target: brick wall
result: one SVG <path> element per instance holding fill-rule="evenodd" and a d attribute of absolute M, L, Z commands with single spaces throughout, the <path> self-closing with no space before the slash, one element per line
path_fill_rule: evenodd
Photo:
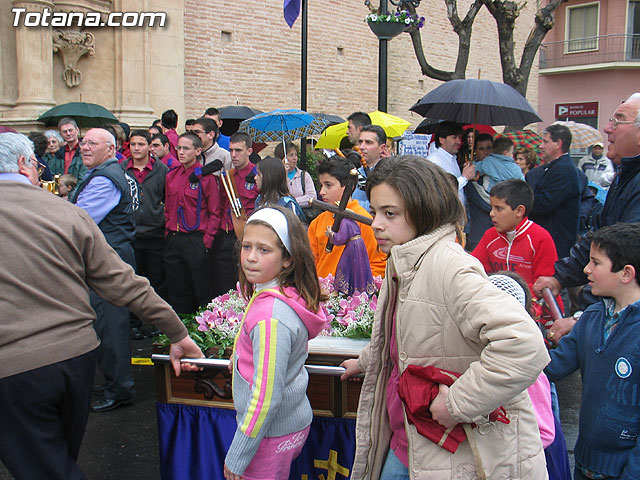
<path fill-rule="evenodd" d="M 211 2 L 185 0 L 185 64 L 184 77 L 186 118 L 198 116 L 208 107 L 242 104 L 265 110 L 277 108 L 298 108 L 300 104 L 300 54 L 301 22 L 300 18 L 290 30 L 283 19 L 282 0 L 270 0 L 262 2 L 241 2 L 226 0 Z M 355 110 L 372 111 L 377 107 L 378 42 L 363 20 L 368 11 L 362 1 L 315 0 L 309 2 L 308 81 L 308 111 L 333 113 L 345 117 Z M 389 83 L 388 112 L 418 124 L 421 118 L 407 110 L 422 95 L 442 83 L 421 75 L 409 35 L 403 34 L 389 42 Z M 447 18 L 444 3 L 440 0 L 422 1 L 418 12 L 428 19 L 421 33 L 426 56 L 436 68 L 451 70 L 457 54 L 457 38 Z M 481 68 L 481 78 L 500 81 L 502 77 L 495 22 L 489 13 L 483 9 L 475 21 L 467 78 L 476 78 Z M 536 3 L 530 1 L 518 22 L 516 41 L 521 46 L 529 31 Z M 528 97 L 534 106 L 537 95 L 537 62 L 529 82 Z M 459 1 L 460 16 L 464 16 L 469 1 Z M 238 10 L 239 5 L 251 5 L 248 9 Z"/>

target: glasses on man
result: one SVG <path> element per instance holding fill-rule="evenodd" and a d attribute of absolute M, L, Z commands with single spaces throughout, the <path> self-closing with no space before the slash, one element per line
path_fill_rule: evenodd
<path fill-rule="evenodd" d="M 31 159 L 33 163 L 35 163 L 37 169 L 39 174 L 42 174 L 46 168 L 46 166 L 42 163 L 34 156 L 32 156 Z"/>
<path fill-rule="evenodd" d="M 183 146 L 178 145 L 178 146 L 175 147 L 176 152 L 177 151 L 188 151 L 194 149 L 193 147 Z"/>
<path fill-rule="evenodd" d="M 206 134 L 207 132 L 200 130 L 192 129 L 190 133 L 196 134 L 197 135 Z"/>
<path fill-rule="evenodd" d="M 79 146 L 82 147 L 87 146 L 91 149 L 93 149 L 100 145 L 100 144 L 104 142 L 98 142 L 90 140 L 83 140 L 79 142 Z"/>
<path fill-rule="evenodd" d="M 609 118 L 609 122 L 612 123 L 613 127 L 613 129 L 615 129 L 621 124 L 634 124 L 635 122 L 635 120 L 625 121 L 627 120 L 620 120 L 614 117 L 610 117 L 612 118 Z"/>

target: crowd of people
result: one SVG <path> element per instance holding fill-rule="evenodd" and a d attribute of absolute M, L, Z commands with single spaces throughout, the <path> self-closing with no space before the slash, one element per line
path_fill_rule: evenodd
<path fill-rule="evenodd" d="M 374 277 L 383 277 L 371 340 L 358 359 L 344 361 L 344 379 L 364 373 L 356 430 L 356 452 L 351 479 L 463 478 L 571 479 L 553 382 L 579 369 L 585 382 L 574 478 L 640 479 L 637 341 L 632 333 L 640 319 L 637 309 L 640 293 L 640 93 L 620 104 L 607 124 L 608 152 L 598 142 L 576 165 L 569 155 L 572 135 L 566 126 L 550 125 L 544 130 L 540 166 L 535 152 L 501 135 L 478 134 L 449 121 L 437 124 L 429 157 L 393 155 L 385 131 L 361 111 L 349 116 L 347 136 L 340 149 L 317 165 L 317 182 L 297 164 L 300 151 L 295 143 L 279 142 L 272 156 L 259 157 L 247 133 L 220 134 L 220 111 L 209 107 L 200 118 L 189 120 L 179 135 L 177 112 L 168 109 L 150 128 L 132 130 L 124 123 L 89 129 L 82 138 L 75 119 L 65 118 L 41 135 L 0 134 L 0 206 L 7 228 L 2 254 L 8 261 L 1 275 L 4 324 L 0 350 L 6 368 L 0 370 L 0 458 L 17 478 L 83 478 L 75 462 L 89 411 L 105 412 L 130 404 L 136 399 L 130 364 L 130 339 L 142 337 L 141 320 L 152 335 L 162 330 L 174 343 L 170 354 L 176 371 L 197 369 L 178 358 L 202 356 L 175 314 L 191 314 L 238 284 L 249 303 L 230 364 L 238 426 L 224 464 L 225 479 L 286 478 L 308 435 L 312 412 L 305 393 L 308 379 L 304 366 L 308 343 L 327 323 L 318 303 L 325 298 L 317 277 L 334 276 L 334 288 L 340 293 L 375 292 Z M 45 375 L 56 383 L 28 409 L 16 406 Z M 566 318 L 555 319 L 540 302 L 544 288 L 549 288 Z M 29 185 L 56 179 L 60 199 Z M 346 210 L 338 214 L 312 203 L 314 198 Z M 97 363 L 106 384 L 93 387 L 93 369 Z M 22 451 L 36 452 L 30 465 L 15 460 Z M 22 322 L 25 317 L 46 318 L 46 324 Z M 609 191 L 599 206 L 595 187 Z M 83 375 L 73 373 L 82 360 Z M 47 423 L 39 417 L 47 405 Z M 274 450 L 285 441 L 291 448 Z"/>

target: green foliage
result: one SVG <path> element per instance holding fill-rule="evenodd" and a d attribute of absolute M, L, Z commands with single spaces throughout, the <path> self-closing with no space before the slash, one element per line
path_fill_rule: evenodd
<path fill-rule="evenodd" d="M 319 151 L 311 149 L 307 149 L 306 170 L 312 178 L 317 191 L 318 191 L 319 183 L 317 170 L 318 164 L 322 162 L 325 158 L 323 154 Z"/>

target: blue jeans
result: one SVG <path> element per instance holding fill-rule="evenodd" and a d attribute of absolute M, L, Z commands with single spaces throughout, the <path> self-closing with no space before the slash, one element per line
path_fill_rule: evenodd
<path fill-rule="evenodd" d="M 409 480 L 409 474 L 408 470 L 396 456 L 392 449 L 389 449 L 389 451 L 385 461 L 381 475 L 379 480 Z"/>

